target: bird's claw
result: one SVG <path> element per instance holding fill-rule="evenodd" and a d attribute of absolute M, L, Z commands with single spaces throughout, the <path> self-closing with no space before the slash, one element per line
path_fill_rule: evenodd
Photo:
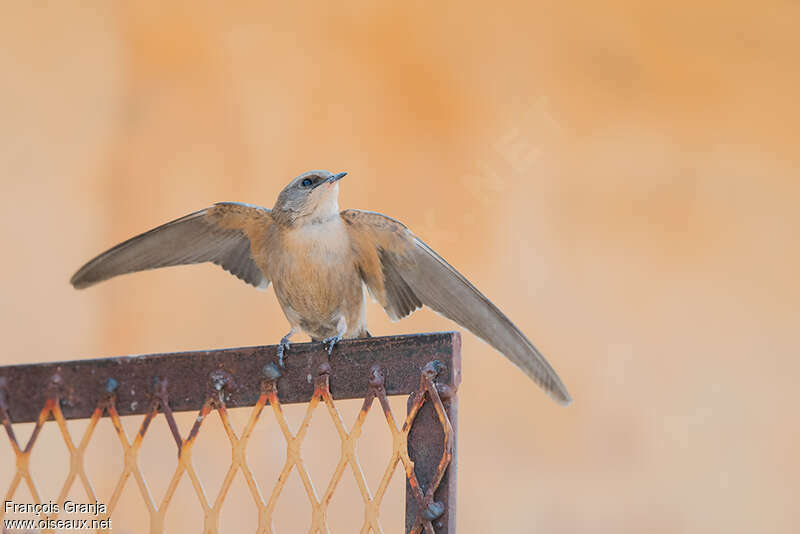
<path fill-rule="evenodd" d="M 291 344 L 286 336 L 281 340 L 277 348 L 278 363 L 281 368 L 285 368 L 284 361 L 284 355 L 287 350 L 289 350 Z"/>
<path fill-rule="evenodd" d="M 323 342 L 327 347 L 327 352 L 329 356 L 330 356 L 334 347 L 338 342 L 342 340 L 342 338 L 339 334 L 335 336 L 332 336 L 324 339 Z"/>

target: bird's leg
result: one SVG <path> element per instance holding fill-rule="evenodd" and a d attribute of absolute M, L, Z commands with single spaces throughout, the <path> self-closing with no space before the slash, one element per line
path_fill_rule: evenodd
<path fill-rule="evenodd" d="M 346 320 L 344 316 L 341 316 L 337 323 L 337 335 L 326 338 L 322 341 L 327 345 L 327 351 L 329 356 L 330 356 L 334 347 L 337 343 L 343 339 L 343 337 L 347 330 Z"/>
<path fill-rule="evenodd" d="M 296 331 L 296 327 L 292 326 L 290 330 L 286 335 L 282 337 L 277 349 L 278 361 L 280 367 L 284 369 L 284 354 L 290 347 L 290 339 Z"/>

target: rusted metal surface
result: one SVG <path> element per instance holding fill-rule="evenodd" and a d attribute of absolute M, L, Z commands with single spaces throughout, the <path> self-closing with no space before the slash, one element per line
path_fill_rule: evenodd
<path fill-rule="evenodd" d="M 460 337 L 456 332 L 348 341 L 340 343 L 330 359 L 320 344 L 292 344 L 283 375 L 276 370 L 276 347 L 266 347 L 0 367 L 0 422 L 5 429 L 16 460 L 16 471 L 4 499 L 10 500 L 23 482 L 37 504 L 52 496 L 41 496 L 27 464 L 43 425 L 54 419 L 70 454 L 70 469 L 59 495 L 61 501 L 78 482 L 91 503 L 97 497 L 84 468 L 84 454 L 100 418 L 108 416 L 118 436 L 125 461 L 102 520 L 111 516 L 127 483 L 135 483 L 143 498 L 150 518 L 150 533 L 163 533 L 167 509 L 183 476 L 189 477 L 204 516 L 204 533 L 218 533 L 220 511 L 235 476 L 241 471 L 258 511 L 258 533 L 273 533 L 272 519 L 278 499 L 292 470 L 297 470 L 312 508 L 311 532 L 328 532 L 327 510 L 339 482 L 349 472 L 354 478 L 365 508 L 361 532 L 383 533 L 379 516 L 380 506 L 395 469 L 403 468 L 407 480 L 406 532 L 455 533 L 455 485 L 456 391 L 460 382 Z M 286 442 L 286 461 L 274 487 L 261 489 L 247 463 L 246 446 L 268 403 Z M 138 452 L 153 419 L 161 415 L 167 420 L 177 451 L 176 468 L 165 494 L 158 503 L 153 498 L 139 464 Z M 230 465 L 219 489 L 208 495 L 195 470 L 191 454 L 194 442 L 207 417 L 217 412 L 230 443 Z M 314 411 L 323 404 L 338 433 L 341 449 L 339 461 L 330 480 L 313 482 L 302 461 L 302 448 Z M 369 489 L 358 460 L 356 443 L 369 410 L 378 406 L 394 439 L 390 459 L 377 488 Z M 296 433 L 292 433 L 282 413 L 281 404 L 307 402 L 305 418 Z M 355 422 L 349 425 L 344 421 L 333 399 L 365 398 Z M 247 425 L 239 436 L 228 421 L 228 407 L 254 406 Z M 409 395 L 408 413 L 399 427 L 389 405 L 388 395 Z M 172 411 L 200 410 L 194 424 L 185 439 L 180 433 Z M 129 439 L 121 423 L 120 415 L 146 414 L 136 434 Z M 91 418 L 83 436 L 75 443 L 67 428 L 66 419 Z M 36 422 L 30 439 L 22 446 L 13 432 L 13 422 Z M 44 519 L 57 519 L 57 513 Z"/>
<path fill-rule="evenodd" d="M 451 534 L 456 533 L 456 488 L 457 472 L 456 465 L 457 412 L 458 408 L 456 389 L 453 385 L 438 380 L 438 375 L 443 374 L 445 364 L 441 363 L 438 369 L 424 369 L 423 374 L 437 373 L 433 381 L 434 386 L 427 391 L 415 392 L 409 396 L 408 413 L 418 410 L 407 439 L 408 453 L 413 460 L 418 482 L 424 498 L 421 502 L 412 485 L 412 478 L 406 477 L 406 533 L 416 533 L 421 531 Z M 454 350 L 460 354 L 460 338 Z M 429 521 L 432 528 L 428 528 L 425 521 Z M 426 394 L 423 400 L 420 393 Z"/>
<path fill-rule="evenodd" d="M 178 412 L 197 409 L 205 400 L 209 373 L 221 370 L 231 375 L 232 383 L 226 389 L 226 403 L 229 408 L 255 405 L 258 398 L 265 365 L 277 362 L 276 345 L 268 346 L 136 356 L 0 367 L 0 377 L 6 378 L 8 403 L 12 407 L 11 422 L 36 422 L 40 410 L 51 393 L 56 390 L 61 400 L 61 408 L 66 419 L 89 418 L 95 408 L 97 400 L 95 393 L 101 391 L 110 379 L 117 382 L 117 409 L 120 416 L 146 413 L 154 392 L 154 380 L 161 379 L 168 382 L 171 409 Z M 432 359 L 450 359 L 457 334 L 451 332 L 349 340 L 339 343 L 330 359 L 320 343 L 294 343 L 286 354 L 286 367 L 277 383 L 279 397 L 284 404 L 309 402 L 314 390 L 313 378 L 321 363 L 329 362 L 331 366 L 331 389 L 336 399 L 362 398 L 369 385 L 369 376 L 372 365 L 379 364 L 385 370 L 387 395 L 407 395 L 418 387 L 420 369 Z M 450 369 L 442 380 L 458 383 L 458 377 L 449 377 Z"/>

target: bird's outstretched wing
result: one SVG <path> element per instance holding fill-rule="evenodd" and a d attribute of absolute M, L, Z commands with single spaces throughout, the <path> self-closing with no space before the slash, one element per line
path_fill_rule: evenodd
<path fill-rule="evenodd" d="M 251 242 L 261 237 L 272 220 L 269 209 L 240 203 L 226 202 L 190 214 L 125 241 L 94 258 L 78 270 L 71 279 L 71 284 L 76 288 L 80 289 L 122 274 L 169 266 L 213 262 L 242 280 L 256 287 L 266 288 L 270 281 L 254 261 L 251 252 Z"/>
<path fill-rule="evenodd" d="M 378 213 L 356 210 L 341 211 L 360 262 L 359 267 L 363 279 L 371 294 L 384 308 L 391 318 L 399 319 L 425 305 L 468 329 L 510 359 L 561 405 L 569 405 L 572 400 L 567 390 L 554 370 L 522 332 L 487 298 L 449 264 L 398 221 Z"/>

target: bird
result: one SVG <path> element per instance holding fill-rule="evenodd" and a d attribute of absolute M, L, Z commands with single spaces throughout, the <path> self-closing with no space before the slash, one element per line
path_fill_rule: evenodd
<path fill-rule="evenodd" d="M 265 290 L 270 284 L 291 327 L 276 348 L 281 368 L 294 335 L 302 330 L 314 341 L 323 341 L 330 356 L 336 344 L 344 339 L 368 337 L 366 309 L 368 295 L 380 304 L 392 320 L 399 320 L 426 306 L 467 329 L 512 361 L 557 403 L 570 406 L 572 398 L 552 366 L 513 322 L 475 286 L 398 220 L 376 212 L 339 208 L 339 182 L 346 174 L 317 170 L 298 175 L 280 192 L 272 209 L 239 202 L 220 202 L 162 225 L 114 246 L 83 265 L 69 280 L 79 290 L 119 275 L 170 266 L 212 262 L 250 285 Z"/>

